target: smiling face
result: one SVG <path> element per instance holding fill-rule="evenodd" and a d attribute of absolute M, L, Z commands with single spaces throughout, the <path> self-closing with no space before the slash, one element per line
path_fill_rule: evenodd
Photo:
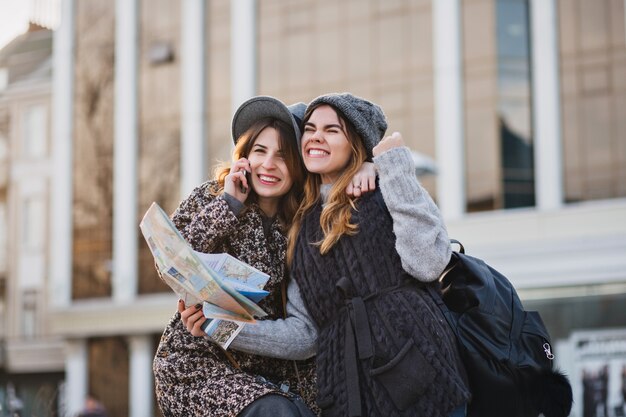
<path fill-rule="evenodd" d="M 304 163 L 309 172 L 320 174 L 323 184 L 333 183 L 343 172 L 350 160 L 352 152 L 352 147 L 348 139 L 344 125 L 333 108 L 328 105 L 322 105 L 314 110 L 305 124 L 301 144 Z"/>
<path fill-rule="evenodd" d="M 293 181 L 280 146 L 281 142 L 278 131 L 272 127 L 265 127 L 257 137 L 249 152 L 248 158 L 251 169 L 250 179 L 252 186 L 258 197 L 259 206 L 268 214 L 272 211 L 267 204 L 277 205 L 280 198 L 289 192 L 293 184 Z"/>

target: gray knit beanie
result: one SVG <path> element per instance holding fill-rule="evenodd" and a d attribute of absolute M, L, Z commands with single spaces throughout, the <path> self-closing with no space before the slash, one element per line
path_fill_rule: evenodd
<path fill-rule="evenodd" d="M 381 107 L 371 102 L 348 93 L 332 93 L 316 97 L 307 107 L 306 115 L 313 108 L 321 104 L 327 104 L 338 109 L 345 118 L 350 121 L 355 128 L 356 132 L 360 135 L 367 151 L 368 159 L 372 159 L 373 155 L 372 150 L 383 138 L 388 126 L 385 115 Z"/>

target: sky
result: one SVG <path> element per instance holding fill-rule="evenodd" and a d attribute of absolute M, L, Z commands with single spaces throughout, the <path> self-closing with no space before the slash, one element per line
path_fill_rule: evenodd
<path fill-rule="evenodd" d="M 28 22 L 31 12 L 32 0 L 0 0 L 0 48 L 4 47 L 11 40 L 18 35 L 26 31 L 28 27 Z"/>

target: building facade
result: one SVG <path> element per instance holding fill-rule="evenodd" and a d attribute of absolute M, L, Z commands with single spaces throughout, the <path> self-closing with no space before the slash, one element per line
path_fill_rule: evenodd
<path fill-rule="evenodd" d="M 38 284 L 45 288 L 45 329 L 52 338 L 62 341 L 64 391 L 62 413 L 68 416 L 79 410 L 88 391 L 97 396 L 115 417 L 156 416 L 151 364 L 158 337 L 175 308 L 175 297 L 157 278 L 150 255 L 136 225 L 153 200 L 171 212 L 194 186 L 205 180 L 218 160 L 227 160 L 231 149 L 230 118 L 237 105 L 254 94 L 271 94 L 287 102 L 306 101 L 326 92 L 349 91 L 383 105 L 393 131 L 401 131 L 412 149 L 436 159 L 438 174 L 421 178 L 441 208 L 451 236 L 464 242 L 468 253 L 481 257 L 511 278 L 528 309 L 539 309 L 555 341 L 557 362 L 573 378 L 576 400 L 572 416 L 589 417 L 608 409 L 618 416 L 621 365 L 625 365 L 626 287 L 626 119 L 626 47 L 624 0 L 311 0 L 293 1 L 271 0 L 117 0 L 63 0 L 60 27 L 55 31 L 51 107 L 52 132 L 48 266 Z M 592 376 L 608 386 L 605 400 L 587 400 L 586 384 Z"/>
<path fill-rule="evenodd" d="M 0 136 L 2 140 L 2 231 L 2 263 L 4 267 L 2 283 L 2 307 L 0 315 L 2 322 L 2 368 L 0 379 L 0 415 L 50 415 L 57 412 L 59 393 L 62 388 L 65 357 L 62 338 L 48 331 L 47 275 L 49 268 L 48 254 L 51 169 L 51 137 L 52 31 L 31 23 L 29 30 L 12 41 L 0 53 Z"/>

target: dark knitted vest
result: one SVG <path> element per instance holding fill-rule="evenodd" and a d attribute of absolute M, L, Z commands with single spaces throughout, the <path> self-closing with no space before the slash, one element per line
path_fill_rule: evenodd
<path fill-rule="evenodd" d="M 352 223 L 358 224 L 359 230 L 355 236 L 343 236 L 330 252 L 323 256 L 312 242 L 319 242 L 322 236 L 319 224 L 321 205 L 314 207 L 304 219 L 297 241 L 292 273 L 300 287 L 309 312 L 319 328 L 317 363 L 319 396 L 318 401 L 324 416 L 408 416 L 445 417 L 468 399 L 468 392 L 463 381 L 454 339 L 441 313 L 426 289 L 402 269 L 400 257 L 396 251 L 391 217 L 380 194 L 378 190 L 361 198 L 352 216 Z"/>

